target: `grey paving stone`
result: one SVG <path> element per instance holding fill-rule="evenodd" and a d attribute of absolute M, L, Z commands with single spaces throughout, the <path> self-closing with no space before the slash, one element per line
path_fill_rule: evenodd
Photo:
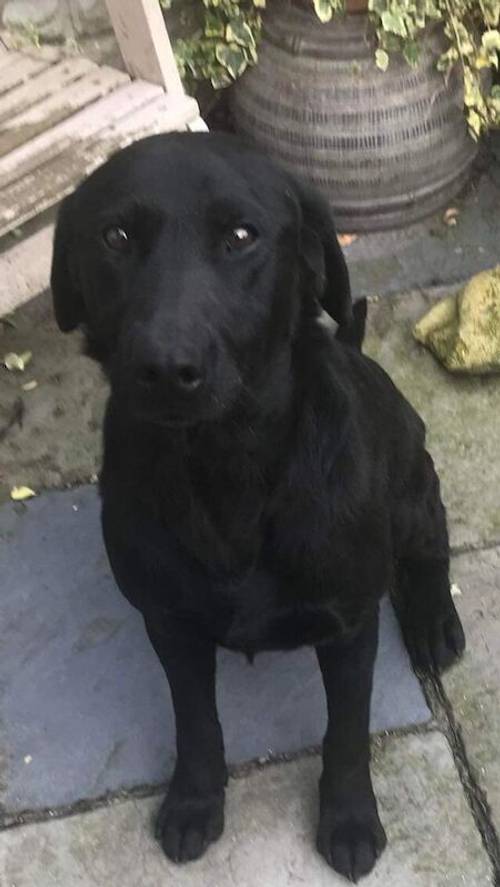
<path fill-rule="evenodd" d="M 166 860 L 151 835 L 151 822 L 160 800 L 127 801 L 87 814 L 10 830 L 0 834 L 0 883 L 5 887 L 158 887 L 333 887 L 348 883 L 333 873 L 313 848 L 317 814 L 316 787 L 320 764 L 316 758 L 272 767 L 229 783 L 225 834 L 201 861 L 177 868 Z M 492 884 L 489 864 L 462 793 L 447 744 L 439 732 L 425 735 L 385 739 L 374 753 L 374 780 L 389 844 L 372 875 L 361 882 L 368 887 L 486 887 Z"/>
<path fill-rule="evenodd" d="M 413 325 L 432 304 L 423 292 L 384 300 L 370 307 L 368 333 L 364 350 L 385 368 L 396 384 L 420 413 L 427 423 L 429 448 L 440 475 L 443 498 L 448 512 L 451 542 L 454 547 L 491 545 L 500 542 L 500 461 L 498 457 L 500 434 L 500 383 L 498 375 L 487 377 L 456 376 L 446 371 L 423 346 L 416 343 L 412 335 Z"/>
<path fill-rule="evenodd" d="M 486 793 L 496 829 L 500 832 L 500 548 L 462 555 L 452 560 L 452 575 L 462 593 L 455 601 L 463 622 L 467 637 L 468 646 L 466 654 L 461 663 L 443 677 L 443 684 L 462 732 L 469 760 L 474 767 L 476 779 Z"/>
<path fill-rule="evenodd" d="M 146 638 L 140 615 L 122 598 L 111 577 L 101 541 L 96 488 L 88 487 L 62 493 L 48 493 L 23 505 L 8 505 L 0 509 L 0 538 L 4 540 L 0 570 L 2 581 L 0 684 L 1 696 L 0 743 L 4 758 L 0 799 L 6 812 L 68 804 L 115 790 L 164 781 L 169 776 L 174 758 L 174 727 L 166 681 Z M 313 651 L 304 650 L 292 653 L 259 655 L 251 668 L 243 657 L 225 651 L 220 654 L 218 695 L 229 761 L 234 763 L 284 752 L 293 752 L 321 741 L 326 718 L 323 692 Z M 426 721 L 430 716 L 419 685 L 410 668 L 391 607 L 384 605 L 372 711 L 372 729 L 377 731 Z"/>

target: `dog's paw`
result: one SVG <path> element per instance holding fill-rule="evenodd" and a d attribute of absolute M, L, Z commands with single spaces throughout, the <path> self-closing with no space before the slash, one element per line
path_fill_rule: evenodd
<path fill-rule="evenodd" d="M 372 870 L 378 858 L 382 854 L 387 842 L 385 832 L 380 822 L 376 809 L 366 815 L 360 814 L 344 815 L 333 806 L 328 806 L 321 813 L 317 839 L 317 848 L 332 868 L 350 881 L 355 883 Z"/>
<path fill-rule="evenodd" d="M 460 620 L 453 603 L 450 598 L 450 604 L 446 613 L 421 614 L 417 612 L 411 615 L 403 627 L 406 644 L 414 665 L 421 670 L 442 672 L 451 666 L 463 653 L 465 649 L 465 636 Z"/>
<path fill-rule="evenodd" d="M 181 863 L 192 861 L 202 856 L 210 843 L 215 841 L 221 836 L 224 826 L 224 793 L 208 799 L 194 799 L 172 800 L 167 796 L 159 812 L 155 829 L 155 836 L 160 843 L 166 856 L 174 862 Z"/>

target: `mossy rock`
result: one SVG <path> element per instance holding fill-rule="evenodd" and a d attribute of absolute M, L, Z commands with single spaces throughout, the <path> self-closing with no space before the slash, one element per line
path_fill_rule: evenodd
<path fill-rule="evenodd" d="M 461 291 L 440 301 L 414 326 L 414 335 L 416 339 L 430 349 L 446 368 L 451 371 L 482 374 L 500 371 L 500 264 L 496 268 L 476 274 Z"/>

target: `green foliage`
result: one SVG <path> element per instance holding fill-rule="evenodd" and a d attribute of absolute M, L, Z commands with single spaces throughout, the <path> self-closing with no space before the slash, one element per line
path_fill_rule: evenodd
<path fill-rule="evenodd" d="M 379 48 L 376 61 L 379 68 L 386 70 L 388 66 L 388 52 L 401 51 L 410 65 L 418 64 L 420 49 L 419 37 L 424 27 L 433 21 L 442 23 L 447 44 L 446 48 L 437 61 L 437 67 L 448 77 L 456 64 L 461 65 L 464 82 L 464 102 L 465 112 L 471 134 L 477 138 L 490 127 L 500 125 L 499 87 L 491 85 L 491 73 L 499 68 L 500 46 L 500 0 L 368 0 L 370 13 L 375 22 Z"/>
<path fill-rule="evenodd" d="M 243 73 L 249 65 L 254 64 L 257 60 L 256 48 L 261 28 L 261 17 L 260 10 L 264 8 L 266 0 L 186 0 L 159 0 L 162 6 L 175 12 L 179 10 L 185 24 L 191 25 L 189 39 L 174 39 L 174 49 L 181 76 L 190 86 L 192 81 L 210 81 L 215 90 L 229 85 Z"/>
<path fill-rule="evenodd" d="M 437 61 L 437 68 L 448 78 L 454 66 L 459 64 L 463 71 L 465 112 L 471 133 L 476 138 L 489 128 L 500 124 L 500 85 L 491 86 L 491 73 L 499 68 L 500 48 L 500 0 L 368 0 L 368 9 L 377 33 L 376 64 L 383 72 L 389 68 L 391 53 L 401 52 L 410 66 L 418 65 L 420 50 L 420 37 L 424 28 L 434 21 L 442 24 L 447 46 Z M 261 30 L 261 10 L 265 8 L 266 0 L 159 0 L 163 8 L 177 10 L 190 38 L 174 40 L 174 48 L 181 75 L 191 88 L 194 81 L 210 81 L 215 89 L 226 87 L 240 77 L 247 67 L 257 62 L 257 48 Z M 333 15 L 344 11 L 344 0 L 309 0 L 321 22 L 329 22 Z"/>

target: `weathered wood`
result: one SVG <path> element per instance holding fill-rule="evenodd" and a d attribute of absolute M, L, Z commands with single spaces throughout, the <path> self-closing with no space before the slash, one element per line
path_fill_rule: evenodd
<path fill-rule="evenodd" d="M 189 131 L 194 132 L 207 132 L 209 128 L 206 123 L 199 114 L 193 121 L 188 124 Z"/>
<path fill-rule="evenodd" d="M 101 164 L 112 152 L 137 139 L 152 133 L 187 128 L 188 124 L 199 115 L 197 102 L 184 96 L 175 98 L 162 94 L 145 106 L 87 139 L 75 139 L 75 143 L 45 164 L 2 190 L 0 194 L 0 236 L 14 226 L 22 223 L 55 203 L 72 190 L 75 183 Z"/>
<path fill-rule="evenodd" d="M 93 70 L 74 83 L 71 84 L 25 111 L 0 125 L 0 157 L 6 154 L 22 143 L 28 141 L 41 132 L 49 129 L 62 120 L 69 117 L 82 108 L 90 104 L 99 98 L 111 92 L 128 79 L 126 74 L 111 68 L 94 66 Z"/>
<path fill-rule="evenodd" d="M 3 56 L 0 63 L 4 66 L 0 70 L 0 95 L 17 86 L 25 82 L 38 73 L 48 67 L 50 63 L 43 59 L 37 59 L 17 53 L 9 53 L 6 60 Z"/>
<path fill-rule="evenodd" d="M 44 70 L 36 76 L 6 93 L 0 99 L 0 122 L 8 120 L 63 89 L 70 83 L 76 81 L 96 66 L 90 61 L 81 56 L 65 60 Z"/>
<path fill-rule="evenodd" d="M 107 6 L 118 43 L 127 69 L 134 78 L 138 78 L 161 85 L 170 94 L 183 94 L 183 88 L 158 0 L 106 0 Z"/>
<path fill-rule="evenodd" d="M 107 126 L 117 122 L 125 116 L 150 102 L 154 98 L 163 94 L 161 87 L 141 81 L 128 83 L 54 127 L 14 150 L 0 159 L 0 189 L 15 182 L 31 171 L 46 164 L 72 144 L 84 139 L 89 139 Z M 0 206 L 6 201 L 0 190 Z"/>

